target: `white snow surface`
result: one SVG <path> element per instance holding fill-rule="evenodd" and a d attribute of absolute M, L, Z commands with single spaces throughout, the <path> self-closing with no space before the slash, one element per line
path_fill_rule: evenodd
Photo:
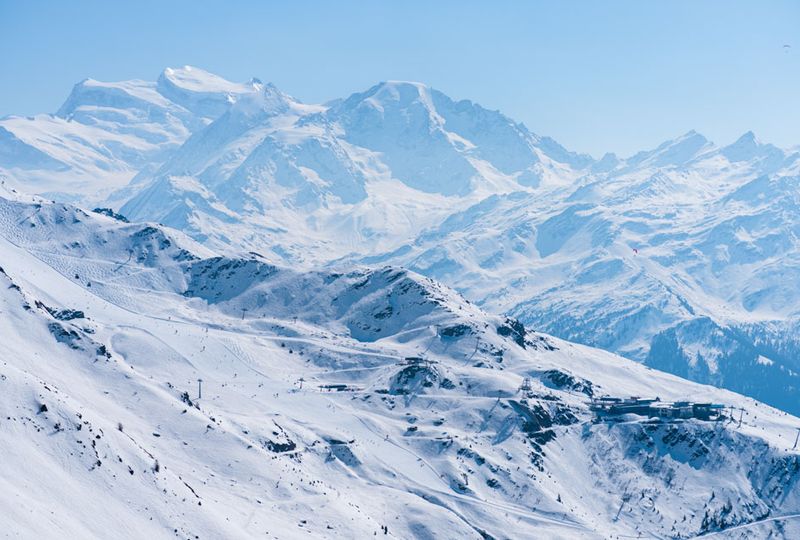
<path fill-rule="evenodd" d="M 257 250 L 272 262 L 310 269 L 331 264 L 391 264 L 404 266 L 448 284 L 493 313 L 507 313 L 560 337 L 607 349 L 685 377 L 734 389 L 800 414 L 798 314 L 798 187 L 800 152 L 762 142 L 750 131 L 730 145 L 718 147 L 694 131 L 625 159 L 608 153 L 599 160 L 572 152 L 499 113 L 466 100 L 456 101 L 421 83 L 390 81 L 324 105 L 302 104 L 266 82 L 232 83 L 197 68 L 166 69 L 156 82 L 134 81 L 103 83 L 88 79 L 78 84 L 56 115 L 0 119 L 0 178 L 8 187 L 57 199 L 115 208 L 133 220 L 153 220 L 178 228 L 214 250 Z"/>
<path fill-rule="evenodd" d="M 259 91 L 262 86 L 256 79 L 246 84 L 235 84 L 197 68 L 186 66 L 180 69 L 167 68 L 156 82 L 136 80 L 110 83 L 88 79 L 76 84 L 67 100 L 55 114 L 43 114 L 32 117 L 8 117 L 0 119 L 0 174 L 13 187 L 63 200 L 98 201 L 124 186 L 138 173 L 155 167 L 184 142 L 192 132 L 199 130 L 216 118 L 241 97 Z"/>
<path fill-rule="evenodd" d="M 797 537 L 800 508 L 800 454 L 791 447 L 800 419 L 731 392 L 690 382 L 609 353 L 520 328 L 513 320 L 488 314 L 455 292 L 423 276 L 395 267 L 311 271 L 275 266 L 256 253 L 220 256 L 177 232 L 152 224 L 132 224 L 67 205 L 6 192 L 0 203 L 0 445 L 3 457 L 0 524 L 10 537 L 62 537 L 243 538 L 526 538 L 689 538 L 723 529 L 729 538 Z M 741 409 L 721 422 L 653 422 L 634 416 L 615 422 L 594 422 L 588 407 L 589 394 L 635 395 L 717 402 Z M 431 363 L 406 365 L 404 358 L 421 356 Z M 531 392 L 518 390 L 525 376 L 531 378 Z"/>

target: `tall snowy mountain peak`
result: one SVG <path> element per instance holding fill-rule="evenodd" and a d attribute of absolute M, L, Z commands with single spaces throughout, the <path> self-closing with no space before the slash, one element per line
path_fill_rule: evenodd
<path fill-rule="evenodd" d="M 694 130 L 690 131 L 675 139 L 666 141 L 653 150 L 641 152 L 626 160 L 629 167 L 634 166 L 640 167 L 645 166 L 653 167 L 682 166 L 706 152 L 713 149 L 714 145 L 702 135 Z"/>
<path fill-rule="evenodd" d="M 54 115 L 39 115 L 32 118 L 8 117 L 0 120 L 0 171 L 10 171 L 9 180 L 19 180 L 18 188 L 67 200 L 98 200 L 123 187 L 139 172 L 156 168 L 194 132 L 202 129 L 224 112 L 241 97 L 259 91 L 263 85 L 255 81 L 242 84 L 232 83 L 204 71 L 188 67 L 164 70 L 157 82 L 137 80 L 108 83 L 87 78 L 75 85 L 66 101 Z"/>
<path fill-rule="evenodd" d="M 779 166 L 787 155 L 780 149 L 771 144 L 761 142 L 751 130 L 744 134 L 735 142 L 721 149 L 720 153 L 732 162 L 744 162 L 756 159 L 774 163 L 775 167 Z"/>
<path fill-rule="evenodd" d="M 170 86 L 193 92 L 204 93 L 216 93 L 232 95 L 242 94 L 252 91 L 255 85 L 261 83 L 254 77 L 247 83 L 234 83 L 199 68 L 187 65 L 180 68 L 165 68 L 158 78 L 158 86 Z"/>
<path fill-rule="evenodd" d="M 181 68 L 166 68 L 159 77 L 156 84 L 156 88 L 160 94 L 198 115 L 209 118 L 215 118 L 224 113 L 231 104 L 236 102 L 239 97 L 259 91 L 263 85 L 253 79 L 247 83 L 232 83 L 222 78 L 198 68 L 187 66 Z"/>

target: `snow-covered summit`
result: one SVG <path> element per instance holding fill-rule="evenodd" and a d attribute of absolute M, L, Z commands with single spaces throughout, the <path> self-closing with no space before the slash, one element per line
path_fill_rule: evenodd
<path fill-rule="evenodd" d="M 199 69 L 188 67 L 180 69 L 166 69 L 156 82 L 138 80 L 108 82 L 86 79 L 75 85 L 65 102 L 54 115 L 39 115 L 33 118 L 9 117 L 0 120 L 0 171 L 10 171 L 9 180 L 18 182 L 17 187 L 33 192 L 70 200 L 75 199 L 97 202 L 113 191 L 122 187 L 140 171 L 155 168 L 194 132 L 200 130 L 222 114 L 242 96 L 258 92 L 264 86 L 255 80 L 242 84 L 232 83 Z"/>
<path fill-rule="evenodd" d="M 240 97 L 260 91 L 263 85 L 255 79 L 251 79 L 248 83 L 233 83 L 201 69 L 190 66 L 185 66 L 181 68 L 166 68 L 159 77 L 156 84 L 157 91 L 162 95 L 197 115 L 207 118 L 216 118 L 225 112 L 231 104 L 235 103 Z"/>
<path fill-rule="evenodd" d="M 170 104 L 169 100 L 158 92 L 152 82 L 136 80 L 109 83 L 90 79 L 85 79 L 74 86 L 68 98 L 55 114 L 61 118 L 72 119 L 80 109 L 103 108 L 120 110 L 128 108 L 133 109 L 141 109 L 147 107 L 154 107 L 159 109 L 168 108 Z"/>
<path fill-rule="evenodd" d="M 628 166 L 649 167 L 682 166 L 704 153 L 713 149 L 714 145 L 702 135 L 694 130 L 690 131 L 675 139 L 664 142 L 653 150 L 640 152 L 627 160 Z"/>
<path fill-rule="evenodd" d="M 226 80 L 214 74 L 196 67 L 187 65 L 180 68 L 165 68 L 158 78 L 158 87 L 164 87 L 168 85 L 190 92 L 201 93 L 214 93 L 234 95 L 251 92 L 258 83 L 256 78 L 247 83 L 234 83 Z"/>
<path fill-rule="evenodd" d="M 787 157 L 787 153 L 771 144 L 761 142 L 752 131 L 748 131 L 733 143 L 721 149 L 720 153 L 733 163 L 744 162 L 748 162 L 756 160 L 767 170 L 776 170 L 783 164 Z"/>
<path fill-rule="evenodd" d="M 431 89 L 423 83 L 408 81 L 383 81 L 363 92 L 353 94 L 342 102 L 342 107 L 348 109 L 358 108 L 365 104 L 379 110 L 384 110 L 388 108 L 405 109 L 413 105 L 418 104 L 428 110 L 431 114 L 435 114 L 434 106 L 431 95 Z"/>

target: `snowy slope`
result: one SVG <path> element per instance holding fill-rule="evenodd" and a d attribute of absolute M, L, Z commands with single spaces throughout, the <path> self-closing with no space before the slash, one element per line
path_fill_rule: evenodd
<path fill-rule="evenodd" d="M 323 105 L 302 104 L 268 83 L 233 84 L 196 68 L 167 69 L 156 82 L 100 83 L 88 80 L 78 85 L 57 116 L 0 120 L 0 166 L 6 182 L 19 189 L 63 200 L 77 199 L 118 209 L 134 221 L 150 220 L 176 227 L 215 251 L 259 251 L 269 262 L 306 268 L 340 264 L 389 264 L 403 266 L 446 283 L 491 312 L 508 313 L 537 328 L 574 341 L 600 347 L 695 380 L 733 389 L 799 414 L 798 275 L 798 187 L 800 150 L 775 148 L 749 132 L 730 145 L 720 147 L 693 131 L 625 159 L 609 153 L 599 160 L 574 153 L 501 114 L 466 100 L 457 101 L 420 83 L 389 81 Z"/>
<path fill-rule="evenodd" d="M 0 200 L 0 326 L 0 438 L 5 464 L 0 522 L 10 535 L 46 537 L 174 537 L 361 538 L 374 535 L 398 538 L 561 538 L 690 537 L 726 528 L 730 538 L 795 537 L 800 531 L 800 453 L 791 449 L 799 419 L 739 395 L 679 379 L 611 354 L 527 330 L 513 320 L 487 314 L 445 286 L 401 268 L 351 268 L 340 271 L 298 271 L 270 264 L 257 254 L 218 256 L 176 232 L 146 224 L 131 224 L 73 207 L 11 196 Z M 615 423 L 593 422 L 587 399 L 601 394 L 658 396 L 665 400 L 711 400 L 742 408 L 740 421 L 651 423 L 635 416 Z M 423 355 L 430 363 L 408 363 L 403 358 Z M 519 391 L 524 376 L 531 378 L 531 391 Z"/>
<path fill-rule="evenodd" d="M 626 159 L 607 156 L 598 162 L 569 152 L 495 112 L 466 101 L 457 102 L 419 83 L 387 82 L 320 109 L 288 103 L 235 130 L 225 116 L 194 138 L 210 146 L 187 143 L 122 210 L 134 218 L 156 220 L 180 228 L 213 248 L 262 249 L 270 260 L 293 264 L 344 261 L 399 264 L 448 283 L 493 312 L 505 312 L 562 337 L 611 350 L 683 376 L 743 392 L 795 413 L 800 412 L 796 304 L 800 290 L 796 286 L 797 176 L 800 154 L 763 143 L 750 132 L 721 149 L 694 131 Z"/>
<path fill-rule="evenodd" d="M 489 197 L 428 230 L 397 252 L 363 259 L 404 265 L 450 284 L 491 311 L 510 313 L 538 328 L 566 338 L 611 350 L 680 375 L 745 393 L 797 413 L 800 367 L 797 363 L 798 278 L 798 178 L 790 169 L 797 157 L 789 154 L 780 160 L 785 167 L 770 175 L 775 160 L 765 164 L 759 153 L 751 162 L 719 165 L 732 148 L 712 149 L 692 134 L 632 161 L 659 162 L 659 167 L 636 169 L 623 162 L 615 172 L 585 176 L 567 195 L 555 199 L 522 192 Z M 662 159 L 673 154 L 690 161 L 664 167 Z M 764 151 L 774 156 L 774 146 Z"/>

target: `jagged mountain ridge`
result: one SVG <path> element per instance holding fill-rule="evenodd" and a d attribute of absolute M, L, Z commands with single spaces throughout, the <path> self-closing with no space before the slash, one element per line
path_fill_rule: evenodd
<path fill-rule="evenodd" d="M 213 249 L 257 250 L 273 263 L 309 266 L 339 262 L 400 264 L 447 283 L 491 311 L 510 313 L 534 326 L 569 339 L 608 349 L 654 366 L 752 395 L 794 412 L 797 401 L 796 288 L 797 177 L 800 172 L 800 153 L 761 142 L 750 131 L 728 146 L 718 147 L 694 131 L 625 159 L 609 154 L 598 160 L 571 152 L 500 114 L 468 101 L 456 101 L 419 83 L 387 82 L 325 105 L 304 105 L 269 84 L 232 85 L 194 68 L 174 71 L 172 78 L 198 95 L 215 95 L 191 137 L 139 172 L 133 182 L 104 201 L 134 219 L 149 219 L 177 227 Z M 161 79 L 156 83 L 140 83 L 199 115 L 194 99 L 175 97 Z"/>
<path fill-rule="evenodd" d="M 175 536 L 361 537 L 376 534 L 391 537 L 507 538 L 508 534 L 554 538 L 684 537 L 726 528 L 732 538 L 772 534 L 788 538 L 797 532 L 792 517 L 800 511 L 800 455 L 790 449 L 797 419 L 731 392 L 690 383 L 613 355 L 527 330 L 512 319 L 489 315 L 453 291 L 425 277 L 395 267 L 300 271 L 269 264 L 260 255 L 222 256 L 177 233 L 153 224 L 131 224 L 69 205 L 0 198 L 2 340 L 0 436 L 9 473 L 3 520 L 6 530 L 47 533 L 55 529 L 86 538 L 102 537 L 121 526 L 158 537 Z M 708 399 L 743 408 L 743 422 L 648 422 L 638 418 L 596 423 L 586 405 L 590 395 L 655 394 L 666 400 Z M 47 511 L 27 495 L 24 508 L 39 508 L 43 517 L 33 520 L 17 500 L 31 484 L 47 496 Z M 402 362 L 405 357 L 422 355 L 431 362 Z M 524 376 L 530 378 L 531 391 L 519 391 Z M 203 379 L 202 398 L 196 392 L 197 378 Z"/>
<path fill-rule="evenodd" d="M 550 139 L 539 137 L 501 114 L 466 101 L 455 102 L 442 93 L 416 83 L 387 82 L 326 106 L 303 106 L 272 88 L 259 101 L 272 103 L 266 107 L 242 101 L 187 143 L 148 180 L 142 179 L 142 189 L 123 206 L 122 211 L 134 219 L 156 220 L 182 229 L 212 245 L 269 246 L 275 256 L 289 262 L 317 262 L 330 258 L 331 250 L 341 254 L 396 243 L 398 238 L 417 234 L 425 224 L 433 224 L 453 210 L 494 191 L 559 182 L 574 175 L 573 165 L 585 167 L 592 159 L 568 152 Z"/>

